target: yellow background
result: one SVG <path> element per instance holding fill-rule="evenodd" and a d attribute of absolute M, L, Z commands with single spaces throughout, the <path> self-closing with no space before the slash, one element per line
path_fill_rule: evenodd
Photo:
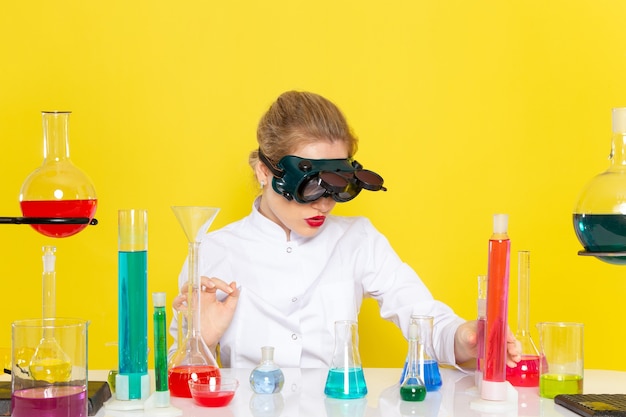
<path fill-rule="evenodd" d="M 18 194 L 23 180 L 42 162 L 41 110 L 72 110 L 70 141 L 73 162 L 91 176 L 99 195 L 98 224 L 69 239 L 48 239 L 25 226 L 5 225 L 0 230 L 1 283 L 0 345 L 10 345 L 10 321 L 41 315 L 41 245 L 57 245 L 57 315 L 89 319 L 90 368 L 114 367 L 116 351 L 105 344 L 117 340 L 117 209 L 142 208 L 149 210 L 149 292 L 166 290 L 169 304 L 177 292 L 177 276 L 187 252 L 186 240 L 169 206 L 174 205 L 210 205 L 222 208 L 213 226 L 217 228 L 246 215 L 258 190 L 247 163 L 248 152 L 255 147 L 256 122 L 279 93 L 291 89 L 315 91 L 340 105 L 361 141 L 357 159 L 385 177 L 388 193 L 364 193 L 357 200 L 337 207 L 337 214 L 368 216 L 389 239 L 401 257 L 414 267 L 435 295 L 469 320 L 476 317 L 476 276 L 487 271 L 487 246 L 494 212 L 509 213 L 512 248 L 509 324 L 516 329 L 517 250 L 531 250 L 531 326 L 536 343 L 535 323 L 544 320 L 582 321 L 586 326 L 586 367 L 624 369 L 626 269 L 576 255 L 580 247 L 572 228 L 572 212 L 578 193 L 589 179 L 608 167 L 612 107 L 626 106 L 626 2 L 622 0 L 525 0 L 521 1 L 407 0 L 385 2 L 341 1 L 106 1 L 5 1 L 0 11 L 0 216 L 19 216 Z M 360 349 L 364 366 L 402 366 L 407 347 L 396 327 L 377 318 L 377 304 L 369 302 L 362 308 Z"/>

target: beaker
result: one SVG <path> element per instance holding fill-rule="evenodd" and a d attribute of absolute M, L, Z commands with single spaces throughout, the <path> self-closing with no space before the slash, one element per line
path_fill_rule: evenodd
<path fill-rule="evenodd" d="M 63 416 L 84 417 L 88 416 L 87 383 L 87 327 L 88 323 L 84 320 L 68 318 L 41 318 L 16 321 L 12 323 L 12 361 L 13 365 L 11 382 L 12 390 L 12 417 L 30 417 L 34 415 L 45 416 Z M 70 374 L 68 378 L 61 380 L 45 380 L 35 379 L 29 365 L 32 357 L 45 333 L 53 333 L 58 344 L 65 353 L 70 363 Z"/>
<path fill-rule="evenodd" d="M 612 130 L 610 160 L 608 169 L 592 178 L 581 192 L 574 209 L 573 220 L 574 229 L 577 237 L 585 250 L 578 253 L 582 255 L 592 255 L 608 263 L 622 265 L 626 264 L 626 107 L 612 109 Z"/>
<path fill-rule="evenodd" d="M 69 111 L 43 111 L 42 115 L 43 127 L 43 163 L 28 176 L 22 185 L 19 197 L 22 212 L 24 217 L 53 218 L 87 218 L 92 221 L 97 207 L 97 196 L 92 182 L 86 174 L 73 164 L 70 158 L 69 135 Z M 72 236 L 87 227 L 88 223 L 61 223 L 31 224 L 34 229 L 40 233 L 47 236 L 57 238 Z"/>
<path fill-rule="evenodd" d="M 148 311 L 147 290 L 147 259 L 148 237 L 148 222 L 147 211 L 142 209 L 124 209 L 118 211 L 118 365 L 119 369 L 116 376 L 115 391 L 117 400 L 146 400 L 150 394 L 150 378 L 148 372 L 148 345 L 147 322 Z"/>
<path fill-rule="evenodd" d="M 528 387 L 539 387 L 539 352 L 532 339 L 530 334 L 529 323 L 529 311 L 530 265 L 530 251 L 518 251 L 518 326 L 515 336 L 520 341 L 521 347 L 521 358 L 516 367 L 506 367 L 506 378 L 513 386 Z"/>
<path fill-rule="evenodd" d="M 335 321 L 335 343 L 333 357 L 325 385 L 324 393 L 330 398 L 347 399 L 352 399 L 363 398 L 367 393 L 367 389 L 358 348 L 358 331 L 357 322 L 353 320 Z"/>
<path fill-rule="evenodd" d="M 542 322 L 537 324 L 541 352 L 539 393 L 541 397 L 551 399 L 560 394 L 583 394 L 584 367 L 584 350 L 583 343 L 584 323 L 558 322 Z"/>
<path fill-rule="evenodd" d="M 215 217 L 219 213 L 219 208 L 196 206 L 173 206 L 172 209 L 185 233 L 188 241 L 188 256 L 187 260 L 188 274 L 188 305 L 186 317 L 185 316 L 187 329 L 183 341 L 179 340 L 178 348 L 170 359 L 168 366 L 168 383 L 171 396 L 192 398 L 188 383 L 194 374 L 198 379 L 207 379 L 221 376 L 216 360 L 201 336 L 200 321 L 201 282 L 198 267 L 198 250 L 202 236 L 206 235 Z M 179 322 L 179 328 L 184 324 Z"/>

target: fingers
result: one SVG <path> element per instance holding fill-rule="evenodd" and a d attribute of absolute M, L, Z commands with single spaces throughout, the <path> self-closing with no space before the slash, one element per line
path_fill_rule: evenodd
<path fill-rule="evenodd" d="M 210 278 L 202 276 L 200 280 L 200 288 L 202 292 L 215 293 L 220 290 L 230 295 L 237 288 L 233 288 L 231 284 L 228 284 L 224 281 L 218 278 L 214 277 Z M 192 285 L 188 282 L 185 282 L 181 288 L 181 294 L 186 293 L 189 289 L 189 285 Z"/>

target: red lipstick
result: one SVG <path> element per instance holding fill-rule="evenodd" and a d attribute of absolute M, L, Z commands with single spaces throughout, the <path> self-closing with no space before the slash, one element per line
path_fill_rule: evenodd
<path fill-rule="evenodd" d="M 305 219 L 305 220 L 310 227 L 314 227 L 315 228 L 320 227 L 322 226 L 324 222 L 326 217 L 324 216 L 316 216 L 309 218 Z"/>

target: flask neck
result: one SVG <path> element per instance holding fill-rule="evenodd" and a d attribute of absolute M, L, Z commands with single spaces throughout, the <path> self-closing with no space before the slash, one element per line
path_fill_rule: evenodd
<path fill-rule="evenodd" d="M 44 145 L 44 162 L 59 162 L 70 159 L 69 140 L 69 118 L 70 112 L 58 112 L 42 112 L 43 133 Z"/>
<path fill-rule="evenodd" d="M 610 169 L 622 169 L 626 168 L 626 132 L 614 132 L 612 136 L 612 140 L 611 153 L 609 157 L 610 161 Z"/>

